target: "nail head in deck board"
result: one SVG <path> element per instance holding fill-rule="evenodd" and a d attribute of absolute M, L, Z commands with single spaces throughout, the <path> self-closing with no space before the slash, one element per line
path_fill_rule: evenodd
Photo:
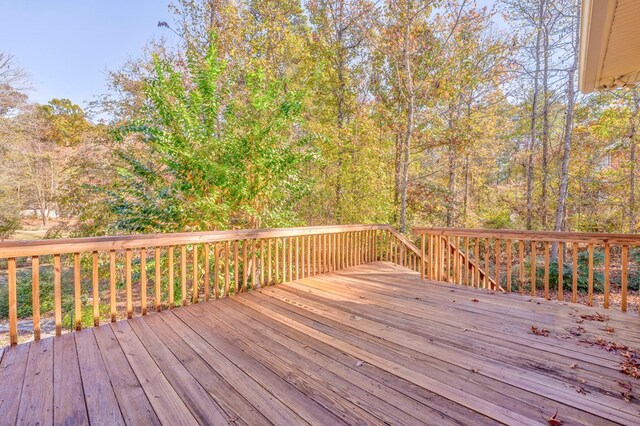
<path fill-rule="evenodd" d="M 94 334 L 93 328 L 88 328 L 74 333 L 79 363 L 89 420 L 93 424 L 125 425 L 122 417 L 100 349 L 97 344 Z"/>

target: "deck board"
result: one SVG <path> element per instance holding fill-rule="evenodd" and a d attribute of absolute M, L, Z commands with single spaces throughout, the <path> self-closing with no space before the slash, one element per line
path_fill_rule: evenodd
<path fill-rule="evenodd" d="M 635 348 L 640 347 L 640 320 L 636 315 L 602 310 L 615 333 L 606 334 L 603 322 L 584 320 L 579 315 L 596 313 L 595 308 L 425 281 L 416 273 L 388 262 L 376 262 L 217 300 L 114 323 L 0 351 L 0 424 L 54 423 L 93 424 L 231 424 L 235 425 L 302 424 L 438 424 L 542 424 L 557 411 L 562 424 L 635 424 L 640 416 L 640 400 L 623 401 L 618 381 L 630 380 L 635 390 L 640 388 L 640 381 L 618 372 L 621 356 L 592 344 L 598 337 Z M 531 325 L 550 330 L 549 337 L 532 334 Z M 569 329 L 584 328 L 581 336 L 570 335 Z"/>

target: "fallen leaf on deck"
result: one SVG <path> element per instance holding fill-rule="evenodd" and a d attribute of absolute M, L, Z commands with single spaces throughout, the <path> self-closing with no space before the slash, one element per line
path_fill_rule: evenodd
<path fill-rule="evenodd" d="M 577 378 L 577 379 L 580 383 L 584 384 L 586 383 L 586 379 L 582 378 Z"/>
<path fill-rule="evenodd" d="M 576 392 L 580 394 L 586 395 L 586 393 L 585 389 L 581 386 L 575 386 Z"/>
<path fill-rule="evenodd" d="M 597 312 L 594 314 L 586 314 L 580 315 L 580 318 L 588 320 L 604 322 L 609 320 L 609 316 L 603 315 Z"/>
<path fill-rule="evenodd" d="M 357 367 L 361 367 L 364 363 L 364 361 L 360 360 L 358 360 L 355 365 Z"/>
<path fill-rule="evenodd" d="M 576 363 L 572 363 L 570 367 L 573 369 L 577 368 L 578 366 L 578 364 Z"/>
<path fill-rule="evenodd" d="M 470 370 L 472 373 L 478 373 L 479 371 L 479 369 L 473 368 Z"/>
<path fill-rule="evenodd" d="M 577 322 L 575 323 L 581 324 L 585 321 L 583 319 L 579 319 L 575 321 Z"/>
<path fill-rule="evenodd" d="M 539 329 L 538 327 L 532 325 L 531 328 L 532 333 L 536 335 L 543 336 L 547 337 L 549 334 L 549 330 L 548 330 L 544 328 Z"/>
<path fill-rule="evenodd" d="M 615 332 L 614 327 L 608 326 L 610 325 L 604 325 L 606 326 L 602 329 L 609 334 L 611 334 Z"/>
<path fill-rule="evenodd" d="M 479 300 L 475 298 L 473 299 L 471 299 L 471 301 L 476 303 L 480 301 Z"/>
<path fill-rule="evenodd" d="M 561 420 L 557 419 L 557 415 L 558 413 L 556 410 L 556 413 L 548 419 L 547 420 L 548 424 L 551 426 L 559 426 L 563 424 L 563 423 Z"/>
<path fill-rule="evenodd" d="M 464 328 L 463 331 L 464 332 L 468 331 L 468 328 Z"/>

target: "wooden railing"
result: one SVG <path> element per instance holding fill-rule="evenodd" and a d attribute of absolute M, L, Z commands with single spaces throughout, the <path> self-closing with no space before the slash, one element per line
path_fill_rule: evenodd
<path fill-rule="evenodd" d="M 421 272 L 423 278 L 485 288 L 505 288 L 505 292 L 512 292 L 515 283 L 521 294 L 527 291 L 533 296 L 542 296 L 549 299 L 554 284 L 557 300 L 565 300 L 565 286 L 569 289 L 571 302 L 576 303 L 583 292 L 588 305 L 594 305 L 594 295 L 601 294 L 603 308 L 610 308 L 613 291 L 612 286 L 615 281 L 620 310 L 628 311 L 630 257 L 640 257 L 640 253 L 635 253 L 635 247 L 640 246 L 640 235 L 590 233 L 437 228 L 420 227 L 413 229 L 413 233 L 421 237 L 421 251 L 426 263 Z M 636 280 L 640 277 L 636 268 Z M 595 289 L 596 283 L 603 288 Z M 602 261 L 595 262 L 596 257 Z"/>
<path fill-rule="evenodd" d="M 20 284 L 31 290 L 31 301 L 21 300 L 22 308 L 31 308 L 33 323 L 33 339 L 40 340 L 42 301 L 52 304 L 56 335 L 60 335 L 65 328 L 78 330 L 87 325 L 96 326 L 105 321 L 113 321 L 210 299 L 224 297 L 251 289 L 338 270 L 364 263 L 380 260 L 391 261 L 419 271 L 421 262 L 419 249 L 387 224 L 312 227 L 223 231 L 28 241 L 0 241 L 0 261 L 5 265 L 8 291 L 9 340 L 12 345 L 18 343 L 18 288 Z"/>

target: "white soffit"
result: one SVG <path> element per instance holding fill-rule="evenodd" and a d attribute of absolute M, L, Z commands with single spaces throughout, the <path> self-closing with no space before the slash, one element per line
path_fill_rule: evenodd
<path fill-rule="evenodd" d="M 582 0 L 579 58 L 579 87 L 582 92 L 588 93 L 594 90 L 603 90 L 635 84 L 640 80 L 640 0 Z"/>

